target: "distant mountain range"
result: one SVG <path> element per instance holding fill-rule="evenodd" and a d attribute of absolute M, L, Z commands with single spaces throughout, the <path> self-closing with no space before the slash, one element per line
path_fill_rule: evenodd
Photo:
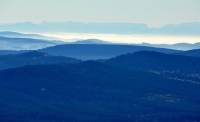
<path fill-rule="evenodd" d="M 60 43 L 64 43 L 77 44 L 109 44 L 110 42 L 97 39 L 93 39 L 79 40 L 77 39 L 76 41 L 72 42 L 66 42 L 62 41 L 58 38 L 52 37 L 43 36 L 38 34 L 27 34 L 19 32 L 5 31 L 1 31 L 0 33 L 0 37 L 15 38 L 25 38 L 36 39 L 45 40 L 52 41 L 56 41 L 58 43 L 60 40 Z"/>
<path fill-rule="evenodd" d="M 97 39 L 75 40 L 74 38 L 74 41 L 67 42 L 67 40 L 60 40 L 60 39 L 43 36 L 36 34 L 27 34 L 15 32 L 3 31 L 4 32 L 0 32 L 0 50 L 34 50 L 56 45 L 63 44 L 110 44 L 125 45 L 122 43 L 112 43 L 110 42 Z M 155 44 L 143 43 L 138 45 L 142 46 L 155 47 L 160 48 L 164 48 L 178 50 L 186 50 L 199 49 L 200 47 L 200 43 L 191 44 L 187 43 L 179 43 L 170 45 L 168 44 Z M 130 44 L 128 45 L 132 45 L 134 44 Z M 127 45 L 129 44 L 124 44 Z"/>
<path fill-rule="evenodd" d="M 181 51 L 168 49 L 161 48 L 157 48 L 141 46 L 129 45 L 125 45 L 107 44 L 67 44 L 63 45 L 60 45 L 49 47 L 42 49 L 37 50 L 43 52 L 53 55 L 55 55 L 71 57 L 78 59 L 84 60 L 107 59 L 114 57 L 118 55 L 140 51 L 154 51 L 166 53 L 177 53 Z"/>
<path fill-rule="evenodd" d="M 47 39 L 53 40 L 53 37 L 51 38 L 37 34 L 26 34 L 17 32 L 7 31 L 2 31 L 1 33 L 0 31 L 0 35 L 1 37 L 16 38 L 25 38 L 38 39 L 49 40 Z"/>
<path fill-rule="evenodd" d="M 104 41 L 96 39 L 78 40 L 74 42 L 67 42 L 55 40 L 48 40 L 29 38 L 25 38 L 18 36 L 20 37 L 10 37 L 0 36 L 0 50 L 34 50 L 41 49 L 47 47 L 63 44 L 107 44 L 124 45 L 128 45 L 128 44 L 121 44 L 119 43 L 117 44 L 106 41 Z M 153 47 L 160 48 L 164 48 L 178 50 L 186 50 L 199 49 L 200 47 L 200 43 L 191 44 L 187 43 L 179 43 L 171 45 L 163 44 L 157 44 L 141 43 L 143 44 L 139 44 L 139 46 Z M 134 44 L 130 44 L 129 45 L 133 45 Z"/>
<path fill-rule="evenodd" d="M 143 46 L 148 46 L 152 47 L 165 48 L 169 49 L 184 50 L 189 50 L 196 49 L 200 49 L 200 42 L 192 44 L 186 43 L 182 43 L 170 44 L 172 45 L 168 44 L 155 44 L 143 43 L 139 45 Z"/>
<path fill-rule="evenodd" d="M 36 39 L 43 40 L 52 41 L 56 41 L 61 43 L 65 43 L 65 41 L 75 41 L 78 39 L 61 39 L 63 40 L 62 42 L 60 38 L 58 38 L 50 36 L 45 36 L 38 34 L 34 34 L 28 33 L 30 34 L 20 32 L 8 31 L 1 31 L 0 33 L 0 37 L 16 38 L 27 38 Z"/>
<path fill-rule="evenodd" d="M 137 45 L 119 44 L 111 43 L 109 42 L 96 39 L 78 40 L 74 42 L 67 42 L 56 40 L 48 40 L 49 36 L 47 37 L 35 34 L 26 34 L 14 32 L 0 32 L 0 55 L 13 54 L 18 54 L 32 50 L 36 50 L 48 53 L 53 55 L 57 55 L 71 57 L 84 60 L 97 59 L 108 59 L 112 57 L 114 57 L 118 55 L 140 51 L 155 51 L 164 53 L 168 53 L 182 55 L 197 57 L 200 57 L 198 49 L 199 49 L 200 47 L 200 43 L 191 44 L 185 43 L 179 43 L 171 45 L 163 44 L 154 44 L 144 43 Z M 176 49 L 185 50 L 189 50 L 187 51 L 180 51 Z M 188 49 L 196 49 L 198 50 L 191 51 Z M 38 38 L 46 38 L 47 40 L 41 39 Z"/>
<path fill-rule="evenodd" d="M 15 32 L 5 31 L 1 32 L 0 33 L 0 50 L 34 50 L 41 49 L 46 47 L 53 46 L 61 44 L 113 44 L 109 42 L 96 39 L 79 40 L 72 42 L 66 42 L 66 40 L 62 41 L 56 38 L 43 36 L 36 34 L 27 34 Z"/>
<path fill-rule="evenodd" d="M 24 38 L 12 38 L 4 37 L 0 37 L 0 49 L 3 50 L 34 50 L 43 48 L 56 45 L 63 43 L 59 41 L 51 41 L 38 39 Z"/>
<path fill-rule="evenodd" d="M 21 66 L 30 65 L 46 65 L 50 64 L 67 63 L 77 63 L 81 61 L 79 60 L 67 57 L 59 56 L 53 56 L 46 53 L 39 52 L 35 51 L 30 51 L 32 52 L 21 53 L 23 54 L 4 55 L 0 55 L 0 70 L 4 69 L 13 68 Z"/>
<path fill-rule="evenodd" d="M 178 55 L 181 55 L 195 57 L 199 57 L 200 59 L 200 49 L 193 49 L 195 50 L 190 50 L 177 53 L 174 54 Z"/>
<path fill-rule="evenodd" d="M 58 40 L 55 39 L 57 38 L 52 38 L 43 36 L 36 34 L 27 34 L 15 32 L 5 31 L 1 32 L 0 33 L 0 50 L 34 50 L 43 48 L 60 44 L 64 44 L 65 42 Z"/>
<path fill-rule="evenodd" d="M 8 24 L 0 25 L 0 31 L 9 31 L 28 32 L 66 32 L 85 33 L 106 33 L 125 34 L 157 34 L 184 35 L 200 35 L 200 22 L 183 23 L 181 24 L 176 25 L 172 24 L 164 26 L 160 28 L 149 28 L 146 24 L 126 23 L 89 23 L 69 22 L 44 22 L 40 24 L 35 24 L 28 22 L 23 22 L 25 23 L 20 23 Z"/>
<path fill-rule="evenodd" d="M 178 53 L 182 51 L 177 50 L 158 48 L 143 46 L 132 45 L 116 44 L 109 43 L 107 44 L 99 44 L 99 40 L 93 39 L 89 39 L 91 40 L 86 40 L 78 41 L 73 43 L 63 44 L 61 45 L 50 42 L 51 44 L 56 46 L 54 46 L 46 47 L 47 48 L 38 49 L 39 47 L 41 48 L 41 46 L 39 45 L 31 48 L 32 49 L 36 49 L 40 52 L 44 52 L 53 55 L 71 57 L 78 59 L 85 60 L 107 59 L 114 57 L 118 55 L 140 51 L 146 50 L 147 51 L 156 51 L 166 53 Z M 0 50 L 0 55 L 16 54 L 20 54 L 22 53 L 31 51 L 29 47 L 27 50 L 28 44 L 31 46 L 32 41 L 34 41 L 33 44 L 36 43 L 38 44 L 43 42 L 41 40 L 29 39 L 17 38 L 15 43 L 13 39 L 11 42 L 7 47 L 8 48 L 2 47 L 4 49 Z M 17 48 L 15 48 L 11 46 L 16 46 L 17 44 L 22 45 L 26 45 L 26 48 L 21 47 Z M 9 39 L 11 38 L 3 37 L 5 39 Z M 42 46 L 48 46 L 44 44 L 43 44 Z M 7 43 L 3 44 L 6 45 Z M 18 43 L 21 42 L 23 43 Z M 102 42 L 105 43 L 107 42 Z"/>

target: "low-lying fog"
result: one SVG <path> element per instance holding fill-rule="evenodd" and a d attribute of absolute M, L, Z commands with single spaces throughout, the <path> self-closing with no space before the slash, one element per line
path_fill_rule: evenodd
<path fill-rule="evenodd" d="M 59 38 L 62 40 L 70 42 L 78 40 L 89 39 L 93 38 L 116 43 L 126 43 L 137 44 L 141 44 L 142 42 L 154 44 L 167 44 L 184 43 L 191 43 L 191 44 L 195 43 L 200 42 L 200 36 L 176 35 L 153 35 L 135 34 L 131 35 L 115 34 L 98 34 L 80 33 L 41 33 L 43 34 L 39 33 L 42 35 L 46 36 Z"/>

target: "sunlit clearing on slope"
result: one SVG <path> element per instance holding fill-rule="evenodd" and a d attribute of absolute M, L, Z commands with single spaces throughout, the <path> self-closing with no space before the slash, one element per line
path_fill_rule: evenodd
<path fill-rule="evenodd" d="M 154 44 L 167 44 L 184 43 L 191 43 L 191 44 L 195 43 L 200 42 L 200 36 L 193 36 L 175 35 L 143 35 L 135 34 L 131 35 L 109 34 L 97 34 L 79 33 L 43 33 L 42 35 L 50 37 L 54 37 L 62 39 L 63 41 L 67 41 L 70 42 L 70 40 L 76 40 L 93 39 L 98 39 L 110 42 L 117 43 L 122 43 L 137 44 L 141 44 L 142 42 Z"/>

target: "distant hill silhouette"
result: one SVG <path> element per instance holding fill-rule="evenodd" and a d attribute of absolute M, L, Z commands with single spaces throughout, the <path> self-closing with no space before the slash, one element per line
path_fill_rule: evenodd
<path fill-rule="evenodd" d="M 200 22 L 183 23 L 175 25 L 176 24 L 171 24 L 164 26 L 160 28 L 149 28 L 146 24 L 134 23 L 90 23 L 70 22 L 43 22 L 39 24 L 34 24 L 30 22 L 25 22 L 23 23 L 18 23 L 10 24 L 0 25 L 0 31 L 7 31 L 36 32 L 61 32 L 90 33 L 105 33 L 124 34 L 155 34 L 184 35 L 200 35 Z"/>
<path fill-rule="evenodd" d="M 161 33 L 164 34 L 169 34 L 184 35 L 199 35 L 200 33 L 200 22 L 187 22 L 189 23 L 174 24 L 169 24 L 165 26 L 164 26 L 158 30 L 161 35 Z"/>
<path fill-rule="evenodd" d="M 64 45 L 59 45 L 42 49 L 38 50 L 39 51 L 49 53 L 47 54 L 66 56 L 84 60 L 99 59 L 106 59 L 117 56 L 118 55 L 129 53 L 133 53 L 133 52 L 145 50 L 148 51 L 155 51 L 167 53 L 176 53 L 181 51 L 168 49 L 161 48 L 157 48 L 141 46 L 127 45 L 117 45 L 111 44 L 107 45 L 99 44 L 66 44 Z"/>
<path fill-rule="evenodd" d="M 25 38 L 40 39 L 44 39 L 45 40 L 50 39 L 50 38 L 37 34 L 26 34 L 17 32 L 7 31 L 3 31 L 1 32 L 0 33 L 1 38 L 2 37 L 17 38 Z"/>
<path fill-rule="evenodd" d="M 36 46 L 39 48 L 45 47 L 44 46 L 44 42 L 46 43 L 54 43 L 54 45 L 63 44 L 117 44 L 121 45 L 124 43 L 118 44 L 120 43 L 114 43 L 97 39 L 88 39 L 84 40 L 76 39 L 63 39 L 63 40 L 53 37 L 48 37 L 36 34 L 27 34 L 16 32 L 7 31 L 4 31 L 0 32 L 0 40 L 1 38 L 0 44 L 3 46 L 0 46 L 0 49 L 12 50 L 16 50 L 23 49 L 24 51 L 24 44 L 26 41 L 27 45 L 33 45 L 31 46 L 26 46 L 25 50 L 26 49 L 32 49 L 34 45 L 35 45 L 35 49 L 37 49 Z M 166 44 L 157 44 L 144 43 L 140 44 L 137 45 L 141 46 L 144 46 L 160 48 L 164 48 L 178 50 L 187 50 L 196 49 L 200 48 L 200 43 L 196 43 L 192 44 L 186 43 Z M 40 43 L 39 44 L 38 42 L 39 39 L 42 42 Z M 19 49 L 15 48 L 18 47 Z M 36 40 L 32 40 L 35 39 L 37 39 Z M 36 45 L 35 43 L 38 43 Z M 52 44 L 50 44 L 51 47 Z M 129 45 L 131 45 L 130 43 Z M 20 43 L 17 43 L 18 42 Z M 16 45 L 18 46 L 15 46 Z"/>
<path fill-rule="evenodd" d="M 115 57 L 105 61 L 105 63 L 113 65 L 127 68 L 132 69 L 137 69 L 145 71 L 152 72 L 157 74 L 162 75 L 169 78 L 173 78 L 173 79 L 196 83 L 200 83 L 200 58 L 183 56 L 177 55 L 171 55 L 157 52 L 149 51 L 142 51 L 134 53 L 130 54 L 127 54 Z"/>
<path fill-rule="evenodd" d="M 68 42 L 71 44 L 113 44 L 110 42 L 97 39 L 87 39 L 85 40 L 80 40 L 73 42 Z"/>
<path fill-rule="evenodd" d="M 200 48 L 200 42 L 198 43 L 191 44 L 187 43 L 179 43 L 168 45 L 170 44 L 153 44 L 145 43 L 139 44 L 142 46 L 148 46 L 152 47 L 165 48 L 171 49 L 182 50 L 189 50 L 196 49 Z"/>
<path fill-rule="evenodd" d="M 174 54 L 178 55 L 190 56 L 195 57 L 200 57 L 200 49 L 193 49 L 195 50 L 190 50 L 177 53 Z"/>
<path fill-rule="evenodd" d="M 100 121 L 98 122 L 107 121 L 128 121 L 126 122 L 135 121 L 197 121 L 200 119 L 199 115 L 200 111 L 200 85 L 179 81 L 166 79 L 158 75 L 153 74 L 136 70 L 131 70 L 110 66 L 95 62 L 89 61 L 83 63 L 73 64 L 66 64 L 31 66 L 27 66 L 8 70 L 0 71 L 0 103 L 1 107 L 0 112 L 0 120 L 16 122 L 19 121 L 51 121 L 55 122 L 66 121 Z"/>
<path fill-rule="evenodd" d="M 38 39 L 24 38 L 14 38 L 4 37 L 0 37 L 0 50 L 34 50 L 43 48 L 56 45 L 61 44 L 61 43 L 62 42 L 53 40 L 51 41 Z"/>
<path fill-rule="evenodd" d="M 0 55 L 0 70 L 4 69 L 13 68 L 21 66 L 30 65 L 45 65 L 49 64 L 64 63 L 77 63 L 81 61 L 76 59 L 60 56 L 53 56 L 46 53 L 39 52 L 35 51 L 30 51 L 32 52 L 21 53 L 23 54 L 4 55 Z"/>

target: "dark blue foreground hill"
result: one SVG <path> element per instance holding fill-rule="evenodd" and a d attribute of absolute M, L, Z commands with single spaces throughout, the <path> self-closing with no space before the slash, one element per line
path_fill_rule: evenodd
<path fill-rule="evenodd" d="M 46 53 L 39 52 L 35 51 L 30 51 L 32 52 L 26 52 L 21 54 L 5 55 L 0 55 L 0 70 L 11 68 L 20 67 L 18 66 L 33 65 L 44 65 L 49 64 L 66 63 L 77 63 L 81 61 L 73 58 L 72 58 L 60 56 L 53 56 Z"/>
<path fill-rule="evenodd" d="M 114 121 L 112 122 L 120 121 L 167 121 L 200 121 L 200 86 L 197 84 L 173 80 L 169 80 L 154 74 L 135 70 L 131 70 L 110 66 L 95 62 L 89 61 L 75 64 L 66 64 L 31 66 L 27 66 L 8 70 L 0 71 L 0 107 L 1 105 L 0 114 L 0 118 L 1 122 L 5 122 L 10 121 L 14 122 L 23 121 L 37 121 L 44 122 L 49 121 L 53 122 L 80 121 Z"/>
<path fill-rule="evenodd" d="M 166 53 L 177 53 L 182 51 L 167 49 L 161 48 L 157 48 L 141 46 L 130 45 L 104 44 L 66 44 L 64 45 L 59 45 L 38 50 L 39 51 L 49 53 L 47 54 L 57 55 L 71 57 L 84 60 L 99 59 L 109 59 L 109 58 L 128 53 L 131 53 L 139 51 L 154 51 Z"/>
<path fill-rule="evenodd" d="M 194 70 L 200 72 L 200 58 L 195 57 L 191 57 L 179 55 L 175 55 L 162 53 L 158 52 L 150 51 L 140 51 L 138 52 L 125 54 L 123 55 L 117 56 L 113 58 L 106 60 L 106 63 L 115 65 L 119 65 L 125 67 L 140 69 L 148 70 L 153 69 L 158 71 L 163 70 L 172 70 L 170 71 L 176 70 L 180 70 L 185 71 Z"/>
<path fill-rule="evenodd" d="M 185 82 L 200 83 L 200 58 L 177 55 L 168 54 L 150 51 L 141 51 L 139 52 L 131 53 L 118 56 L 105 61 L 103 62 L 110 65 L 112 65 L 122 67 L 130 69 L 137 69 L 139 70 L 151 72 L 168 77 L 170 79 L 180 80 Z"/>

